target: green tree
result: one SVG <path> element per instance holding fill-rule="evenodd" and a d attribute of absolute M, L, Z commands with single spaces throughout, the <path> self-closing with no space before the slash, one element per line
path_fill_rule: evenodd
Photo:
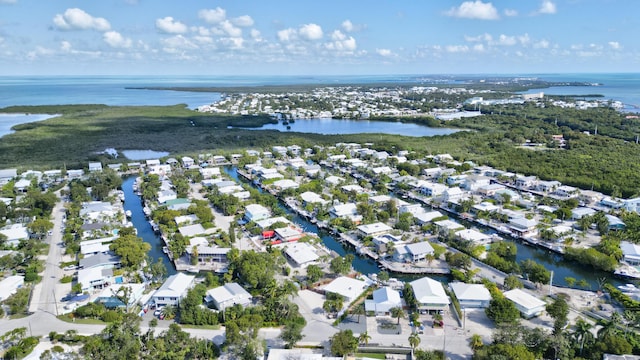
<path fill-rule="evenodd" d="M 504 280 L 504 286 L 507 290 L 523 288 L 523 284 L 522 283 L 518 277 L 514 275 L 508 275 Z"/>
<path fill-rule="evenodd" d="M 553 332 L 554 334 L 558 334 L 562 332 L 562 329 L 566 326 L 568 322 L 569 306 L 562 296 L 558 296 L 552 303 L 547 305 L 546 308 L 547 313 L 554 319 Z"/>
<path fill-rule="evenodd" d="M 514 304 L 509 300 L 503 297 L 498 297 L 491 300 L 489 305 L 485 311 L 489 319 L 493 320 L 496 324 L 507 323 L 514 323 L 518 321 L 520 317 L 520 313 Z"/>
<path fill-rule="evenodd" d="M 395 318 L 397 318 L 397 323 L 399 326 L 400 318 L 404 318 L 406 315 L 405 311 L 401 308 L 403 307 L 394 307 L 389 309 L 390 315 Z"/>
<path fill-rule="evenodd" d="M 469 342 L 471 349 L 475 351 L 475 350 L 480 349 L 484 344 L 481 335 L 477 334 L 473 334 L 470 339 Z"/>
<path fill-rule="evenodd" d="M 521 268 L 523 272 L 523 275 L 527 276 L 529 280 L 538 283 L 545 284 L 549 283 L 551 277 L 551 273 L 543 265 L 539 264 L 533 260 L 528 259 L 521 262 Z"/>
<path fill-rule="evenodd" d="M 322 270 L 318 265 L 312 264 L 308 266 L 306 270 L 307 278 L 309 282 L 314 283 L 324 276 Z"/>
<path fill-rule="evenodd" d="M 358 343 L 366 345 L 368 345 L 369 341 L 371 340 L 371 336 L 367 333 L 369 332 L 365 330 L 364 332 L 360 333 L 359 337 L 358 338 Z"/>
<path fill-rule="evenodd" d="M 296 343 L 303 339 L 304 335 L 302 334 L 302 330 L 304 325 L 293 321 L 287 323 L 282 330 L 280 337 L 285 343 L 285 347 L 288 349 L 295 347 Z"/>
<path fill-rule="evenodd" d="M 339 275 L 343 275 L 347 274 L 351 271 L 352 263 L 355 258 L 353 254 L 347 254 L 343 257 L 336 257 L 331 260 L 330 265 L 330 270 L 334 273 Z"/>
<path fill-rule="evenodd" d="M 358 339 L 354 336 L 352 330 L 348 329 L 346 330 L 342 330 L 336 333 L 332 336 L 330 340 L 331 346 L 331 354 L 338 356 L 343 356 L 347 355 L 352 354 L 357 350 L 358 343 Z"/>
<path fill-rule="evenodd" d="M 128 234 L 121 229 L 120 236 L 110 245 L 110 249 L 116 254 L 121 257 L 121 263 L 126 268 L 135 269 L 146 259 L 147 253 L 151 248 L 150 244 L 146 243 L 140 238 L 132 234 Z"/>
<path fill-rule="evenodd" d="M 27 227 L 30 232 L 36 235 L 38 239 L 42 239 L 49 231 L 53 229 L 53 223 L 47 219 L 41 218 L 37 218 L 37 219 L 28 224 Z"/>
<path fill-rule="evenodd" d="M 411 348 L 415 350 L 419 345 L 421 341 L 419 334 L 415 332 L 414 332 L 412 333 L 411 333 L 408 339 Z"/>

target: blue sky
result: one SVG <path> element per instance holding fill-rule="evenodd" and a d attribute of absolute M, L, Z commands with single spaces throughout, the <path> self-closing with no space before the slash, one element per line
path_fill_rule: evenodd
<path fill-rule="evenodd" d="M 636 0 L 427 0 L 331 0 L 315 1 L 293 0 L 238 0 L 220 1 L 198 0 L 101 0 L 97 1 L 45 0 L 0 0 L 0 75 L 114 74 L 293 75 L 388 74 L 455 74 L 488 73 L 500 74 L 586 72 L 637 72 L 640 68 L 640 3 Z"/>

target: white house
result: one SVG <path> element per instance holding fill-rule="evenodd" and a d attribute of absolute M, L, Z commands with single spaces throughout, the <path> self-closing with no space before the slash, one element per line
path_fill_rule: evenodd
<path fill-rule="evenodd" d="M 324 286 L 323 290 L 327 293 L 332 293 L 340 295 L 345 299 L 344 303 L 346 307 L 347 306 L 360 295 L 362 294 L 369 285 L 366 281 L 359 280 L 344 276 L 342 276 L 335 279 L 330 283 Z"/>
<path fill-rule="evenodd" d="M 21 224 L 13 224 L 0 230 L 0 234 L 6 236 L 6 244 L 13 246 L 17 246 L 21 240 L 28 240 L 29 234 L 27 228 Z"/>
<path fill-rule="evenodd" d="M 621 241 L 620 246 L 621 250 L 623 254 L 623 261 L 631 265 L 640 265 L 640 245 L 632 243 L 625 241 Z"/>
<path fill-rule="evenodd" d="M 13 276 L 9 276 L 5 278 L 0 281 L 0 301 L 4 301 L 9 297 L 16 293 L 18 289 L 24 285 L 24 276 L 15 275 Z"/>
<path fill-rule="evenodd" d="M 514 289 L 503 293 L 503 295 L 508 299 L 514 303 L 522 315 L 524 317 L 528 319 L 537 316 L 541 314 L 545 311 L 546 306 L 545 302 L 530 294 L 520 289 Z"/>
<path fill-rule="evenodd" d="M 194 224 L 192 225 L 188 225 L 179 227 L 178 230 L 181 235 L 185 237 L 191 237 L 196 236 L 202 234 L 204 234 L 206 231 L 202 225 L 200 224 Z"/>
<path fill-rule="evenodd" d="M 319 258 L 314 247 L 308 243 L 302 242 L 293 242 L 286 245 L 284 252 L 285 256 L 293 262 L 296 266 L 300 267 L 305 268 L 309 265 L 315 263 Z"/>
<path fill-rule="evenodd" d="M 463 229 L 455 232 L 455 236 L 460 239 L 465 241 L 469 241 L 477 245 L 488 245 L 491 241 L 491 237 L 478 231 L 471 229 Z"/>
<path fill-rule="evenodd" d="M 378 236 L 383 235 L 392 231 L 392 227 L 380 222 L 371 224 L 361 225 L 357 227 L 358 233 L 363 237 L 371 236 L 374 237 Z"/>
<path fill-rule="evenodd" d="M 426 256 L 434 253 L 434 250 L 430 243 L 426 241 L 421 242 L 413 243 L 405 245 L 405 247 L 410 257 L 413 262 L 423 261 L 426 260 Z"/>
<path fill-rule="evenodd" d="M 102 171 L 103 168 L 101 163 L 99 162 L 90 162 L 88 165 L 89 172 L 98 172 Z"/>
<path fill-rule="evenodd" d="M 113 268 L 93 267 L 78 270 L 77 282 L 81 285 L 83 291 L 91 291 L 95 289 L 100 289 L 112 283 L 113 281 Z"/>
<path fill-rule="evenodd" d="M 365 300 L 365 310 L 368 312 L 374 312 L 376 316 L 380 315 L 381 316 L 390 314 L 390 309 L 396 307 L 402 307 L 402 301 L 399 292 L 389 287 L 383 287 L 373 291 L 373 300 Z"/>
<path fill-rule="evenodd" d="M 585 207 L 580 207 L 573 209 L 571 212 L 571 219 L 573 220 L 577 220 L 582 218 L 586 216 L 590 216 L 595 214 L 596 212 L 594 209 Z"/>
<path fill-rule="evenodd" d="M 300 194 L 300 197 L 304 203 L 305 204 L 317 204 L 324 205 L 328 203 L 328 201 L 323 199 L 319 194 L 309 191 Z"/>
<path fill-rule="evenodd" d="M 263 206 L 258 204 L 250 204 L 245 206 L 245 217 L 247 221 L 257 221 L 269 218 L 271 214 L 270 210 Z"/>
<path fill-rule="evenodd" d="M 237 304 L 241 305 L 245 307 L 251 304 L 252 300 L 252 296 L 243 288 L 238 283 L 228 283 L 224 285 L 207 291 L 206 294 L 205 301 L 214 305 L 217 309 L 222 311 Z"/>
<path fill-rule="evenodd" d="M 447 202 L 453 202 L 457 201 L 461 199 L 464 193 L 461 189 L 457 187 L 452 187 L 454 188 L 449 188 L 444 191 L 443 196 L 443 200 Z"/>
<path fill-rule="evenodd" d="M 465 309 L 472 308 L 487 308 L 492 298 L 489 292 L 485 286 L 481 284 L 468 284 L 460 282 L 451 282 L 449 286 L 458 300 L 460 307 Z"/>
<path fill-rule="evenodd" d="M 509 221 L 509 227 L 512 232 L 517 236 L 525 237 L 529 237 L 537 234 L 537 228 L 538 222 L 533 219 L 528 219 L 523 217 L 521 218 L 516 218 Z"/>
<path fill-rule="evenodd" d="M 441 283 L 428 277 L 426 277 L 410 282 L 413 291 L 420 311 L 441 311 L 446 309 L 450 303 L 450 301 Z"/>
<path fill-rule="evenodd" d="M 170 276 L 156 292 L 152 295 L 152 300 L 156 305 L 157 307 L 161 307 L 169 305 L 178 305 L 179 301 L 185 297 L 189 289 L 193 287 L 195 283 L 195 276 L 182 273 L 177 273 L 177 274 Z"/>

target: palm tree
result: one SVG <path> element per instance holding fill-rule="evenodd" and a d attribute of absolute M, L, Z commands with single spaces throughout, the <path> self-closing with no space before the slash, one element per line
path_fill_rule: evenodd
<path fill-rule="evenodd" d="M 394 307 L 389 310 L 392 317 L 397 318 L 397 323 L 399 326 L 399 322 L 400 318 L 404 318 L 405 317 L 405 313 L 403 309 L 400 307 Z"/>
<path fill-rule="evenodd" d="M 484 345 L 482 338 L 479 334 L 475 334 L 473 335 L 472 335 L 469 341 L 469 344 L 472 349 L 472 350 L 476 350 L 480 348 Z"/>
<path fill-rule="evenodd" d="M 360 315 L 366 314 L 365 313 L 365 309 L 363 304 L 359 304 L 359 305 L 354 308 L 353 307 L 352 314 L 358 315 L 358 324 L 360 320 Z"/>
<path fill-rule="evenodd" d="M 576 320 L 574 334 L 575 338 L 580 342 L 580 354 L 582 354 L 585 342 L 589 339 L 593 338 L 593 334 L 591 332 L 592 325 L 588 322 L 581 318 Z"/>
<path fill-rule="evenodd" d="M 358 342 L 362 344 L 368 345 L 368 343 L 371 339 L 371 337 L 368 333 L 368 331 L 364 331 L 364 332 L 360 334 L 358 338 Z"/>
<path fill-rule="evenodd" d="M 175 306 L 169 305 L 163 307 L 161 312 L 164 317 L 165 320 L 170 320 L 176 317 L 176 310 Z"/>
<path fill-rule="evenodd" d="M 414 332 L 409 336 L 408 340 L 411 347 L 415 350 L 419 345 L 421 341 L 421 340 L 418 333 Z"/>

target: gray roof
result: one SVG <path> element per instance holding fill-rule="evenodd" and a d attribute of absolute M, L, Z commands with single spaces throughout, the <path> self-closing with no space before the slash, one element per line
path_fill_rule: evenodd
<path fill-rule="evenodd" d="M 422 242 L 407 244 L 406 247 L 409 252 L 414 255 L 423 254 L 433 253 L 434 251 L 433 247 L 428 243 L 428 242 L 424 241 Z"/>
<path fill-rule="evenodd" d="M 13 178 L 17 176 L 17 169 L 0 169 L 0 178 Z"/>
<path fill-rule="evenodd" d="M 120 263 L 120 257 L 110 252 L 106 254 L 102 253 L 87 257 L 80 260 L 79 265 L 82 268 L 86 269 L 98 266 L 109 265 L 116 265 Z"/>

